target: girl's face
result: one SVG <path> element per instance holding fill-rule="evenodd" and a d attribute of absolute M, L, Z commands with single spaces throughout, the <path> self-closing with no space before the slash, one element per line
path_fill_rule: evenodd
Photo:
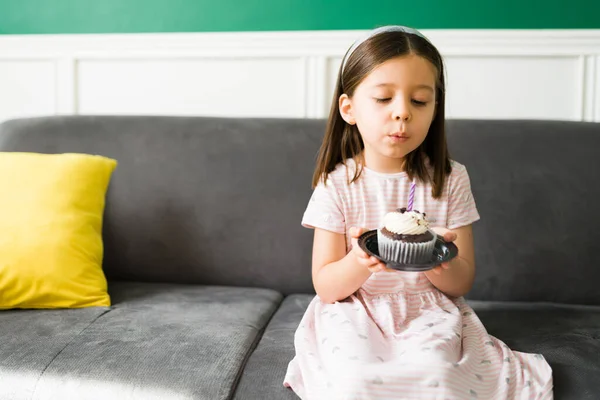
<path fill-rule="evenodd" d="M 402 170 L 404 157 L 420 146 L 425 139 L 435 114 L 436 102 L 436 68 L 427 60 L 419 56 L 411 54 L 390 59 L 377 67 L 367 75 L 357 87 L 351 99 L 344 93 L 339 100 L 340 113 L 348 124 L 356 124 L 361 135 L 365 146 L 364 153 L 366 166 L 381 172 L 398 172 Z"/>

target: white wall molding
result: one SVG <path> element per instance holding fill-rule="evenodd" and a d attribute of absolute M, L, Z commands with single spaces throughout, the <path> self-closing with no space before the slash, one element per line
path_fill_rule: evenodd
<path fill-rule="evenodd" d="M 319 118 L 327 116 L 337 67 L 347 47 L 365 31 L 293 31 L 289 32 L 256 32 L 80 35 L 0 35 L 0 109 L 0 120 L 20 116 L 81 113 L 300 117 Z M 448 71 L 448 116 L 464 118 L 531 118 L 600 121 L 600 30 L 422 30 L 444 55 Z"/>

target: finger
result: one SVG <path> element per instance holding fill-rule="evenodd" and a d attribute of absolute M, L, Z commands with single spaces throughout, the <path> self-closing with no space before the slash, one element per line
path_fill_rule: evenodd
<path fill-rule="evenodd" d="M 385 270 L 385 268 L 382 263 L 378 263 L 368 268 L 372 273 L 381 272 Z"/>
<path fill-rule="evenodd" d="M 385 271 L 388 272 L 397 272 L 397 270 L 391 268 L 385 267 Z"/>
<path fill-rule="evenodd" d="M 371 268 L 379 265 L 383 265 L 381 262 L 373 257 L 371 257 L 367 259 L 366 262 L 369 268 Z"/>
<path fill-rule="evenodd" d="M 367 259 L 360 260 L 363 265 L 370 269 L 377 270 L 382 269 L 380 268 L 385 268 L 385 264 L 384 264 L 379 260 L 373 257 L 371 257 Z"/>
<path fill-rule="evenodd" d="M 441 266 L 444 269 L 448 269 L 450 267 L 449 263 L 445 262 L 446 263 L 442 263 Z"/>
<path fill-rule="evenodd" d="M 351 227 L 350 232 L 351 237 L 355 238 L 359 238 L 362 233 L 363 233 L 363 229 L 361 228 L 355 227 Z"/>
<path fill-rule="evenodd" d="M 379 270 L 383 271 L 387 270 L 387 266 L 383 263 L 378 260 L 376 265 L 378 269 L 381 269 Z"/>
<path fill-rule="evenodd" d="M 357 260 L 359 264 L 367 268 L 369 268 L 377 264 L 370 259 L 370 257 L 365 257 L 367 258 L 362 257 L 358 257 Z"/>
<path fill-rule="evenodd" d="M 453 232 L 446 232 L 444 235 L 444 240 L 448 242 L 452 242 L 456 240 L 457 236 L 457 234 Z"/>
<path fill-rule="evenodd" d="M 355 250 L 355 254 L 360 258 L 365 259 L 369 259 L 370 257 L 368 254 L 358 247 L 356 247 Z"/>
<path fill-rule="evenodd" d="M 438 267 L 435 267 L 432 271 L 434 274 L 439 275 L 441 274 L 441 269 L 438 265 Z"/>

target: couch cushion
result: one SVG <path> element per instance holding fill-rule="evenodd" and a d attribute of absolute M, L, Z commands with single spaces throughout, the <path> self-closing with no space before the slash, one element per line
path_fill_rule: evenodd
<path fill-rule="evenodd" d="M 555 398 L 563 400 L 587 400 L 597 399 L 600 388 L 600 356 L 600 307 L 567 305 L 483 302 L 471 301 L 469 303 L 474 309 L 490 333 L 503 341 L 513 350 L 543 354 L 553 369 L 555 392 Z M 234 400 L 289 399 L 297 399 L 293 392 L 282 385 L 288 363 L 294 355 L 294 333 L 312 297 L 308 295 L 293 295 L 287 297 L 268 325 L 261 340 L 246 365 L 235 394 Z"/>
<path fill-rule="evenodd" d="M 471 305 L 490 333 L 504 341 L 512 349 L 526 352 L 543 354 L 553 369 L 556 399 L 574 400 L 597 399 L 600 392 L 600 327 L 600 306 L 584 306 L 541 303 L 506 303 L 469 301 Z"/>
<path fill-rule="evenodd" d="M 37 382 L 44 371 L 53 360 L 83 331 L 95 320 L 108 311 L 109 307 L 90 307 L 92 308 L 61 310 L 6 310 L 0 312 L 0 399 L 23 400 L 30 400 L 36 390 Z"/>
<path fill-rule="evenodd" d="M 218 400 L 230 397 L 242 367 L 267 322 L 281 301 L 281 295 L 271 290 L 167 284 L 119 283 L 109 282 L 109 289 L 113 302 L 113 309 L 97 320 L 70 343 L 53 361 L 39 381 L 34 399 L 55 400 L 75 398 L 82 399 L 194 399 Z"/>
<path fill-rule="evenodd" d="M 234 400 L 260 400 L 267 399 L 290 400 L 299 399 L 292 390 L 283 386 L 283 381 L 289 361 L 293 358 L 295 352 L 294 347 L 294 334 L 307 307 L 313 296 L 309 295 L 292 295 L 287 296 L 269 323 L 258 345 L 248 360 L 235 393 Z"/>

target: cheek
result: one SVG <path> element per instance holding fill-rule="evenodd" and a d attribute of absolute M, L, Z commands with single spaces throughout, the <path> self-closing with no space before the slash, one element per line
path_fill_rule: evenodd
<path fill-rule="evenodd" d="M 417 129 L 419 133 L 419 136 L 423 136 L 423 140 L 425 138 L 428 132 L 430 127 L 433 120 L 434 114 L 433 112 L 428 112 L 424 115 L 421 116 L 423 117 L 419 119 L 418 127 Z"/>
<path fill-rule="evenodd" d="M 429 126 L 432 122 L 435 116 L 435 110 L 436 109 L 433 108 L 426 110 L 425 109 L 421 116 L 420 121 L 421 125 Z"/>
<path fill-rule="evenodd" d="M 364 103 L 359 107 L 356 108 L 354 114 L 357 120 L 361 120 L 364 124 L 371 125 L 376 124 L 380 116 L 381 112 L 380 108 L 368 103 Z"/>

